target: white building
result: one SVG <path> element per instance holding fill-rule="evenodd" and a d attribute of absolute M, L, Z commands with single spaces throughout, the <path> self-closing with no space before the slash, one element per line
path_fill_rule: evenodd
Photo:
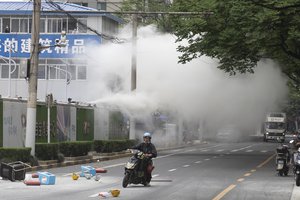
<path fill-rule="evenodd" d="M 120 10 L 123 0 L 69 0 L 66 2 L 70 3 L 78 4 L 79 5 L 88 7 L 98 9 L 96 10 L 102 11 L 106 11 L 110 12 L 112 11 L 116 11 Z M 65 2 L 67 1 L 65 0 L 60 0 L 58 1 Z"/>
<path fill-rule="evenodd" d="M 88 81 L 88 70 L 87 68 L 88 60 L 80 58 L 80 55 L 84 54 L 87 44 L 92 43 L 95 45 L 99 45 L 104 42 L 107 37 L 103 38 L 103 33 L 107 36 L 114 36 L 118 31 L 118 26 L 122 21 L 118 17 L 108 14 L 99 13 L 97 9 L 90 8 L 74 4 L 58 2 L 52 3 L 42 2 L 40 33 L 40 43 L 42 47 L 39 55 L 38 82 L 38 100 L 44 100 L 47 93 L 54 93 L 54 98 L 60 101 L 66 101 L 70 97 L 75 100 L 80 99 L 80 95 L 77 91 L 84 91 Z M 28 83 L 25 78 L 27 67 L 27 61 L 30 57 L 31 39 L 32 15 L 33 5 L 32 1 L 21 1 L 19 2 L 14 1 L 10 2 L 0 2 L 0 95 L 3 97 L 21 97 L 26 99 L 28 96 Z M 62 30 L 67 31 L 67 47 L 54 47 L 56 40 L 60 39 Z M 48 46 L 52 47 L 46 48 Z"/>

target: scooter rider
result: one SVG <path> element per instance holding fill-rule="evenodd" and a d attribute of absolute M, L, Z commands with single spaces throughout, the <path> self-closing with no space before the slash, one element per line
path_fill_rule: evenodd
<path fill-rule="evenodd" d="M 293 140 L 293 146 L 296 151 L 300 148 L 300 134 L 299 132 L 295 140 Z"/>
<path fill-rule="evenodd" d="M 132 149 L 136 149 L 142 151 L 147 159 L 147 163 L 145 163 L 143 167 L 145 167 L 145 174 L 147 183 L 149 184 L 151 180 L 152 176 L 151 177 L 151 172 L 153 168 L 153 164 L 152 159 L 153 158 L 157 157 L 157 153 L 155 145 L 152 143 L 151 142 L 151 135 L 149 132 L 145 132 L 143 136 L 143 142 L 133 147 Z"/>

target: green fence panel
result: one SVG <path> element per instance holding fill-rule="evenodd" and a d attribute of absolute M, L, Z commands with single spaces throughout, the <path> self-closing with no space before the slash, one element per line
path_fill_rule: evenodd
<path fill-rule="evenodd" d="M 48 115 L 48 110 L 46 106 L 47 105 L 37 105 L 36 125 L 36 143 L 47 143 L 48 139 L 47 127 Z M 56 131 L 56 107 L 54 106 L 50 108 L 50 142 L 57 142 Z"/>
<path fill-rule="evenodd" d="M 1 98 L 0 103 L 0 123 L 1 121 L 0 126 L 0 147 L 3 147 L 3 101 Z"/>
<path fill-rule="evenodd" d="M 77 120 L 76 123 L 76 128 L 77 132 L 76 135 L 77 141 L 90 141 L 94 140 L 94 110 L 89 108 L 77 108 L 76 113 Z"/>

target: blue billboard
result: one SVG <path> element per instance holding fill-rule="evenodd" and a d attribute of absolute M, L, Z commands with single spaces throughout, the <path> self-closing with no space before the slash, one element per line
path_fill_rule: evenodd
<path fill-rule="evenodd" d="M 39 56 L 41 58 L 70 58 L 75 57 L 79 55 L 84 55 L 86 51 L 86 47 L 92 45 L 97 45 L 101 44 L 101 39 L 98 35 L 93 35 L 71 34 L 66 36 L 66 42 L 64 47 L 55 46 L 55 41 L 60 39 L 61 35 L 59 34 L 41 34 L 39 42 L 42 48 L 41 48 Z M 5 57 L 9 57 L 9 52 L 11 47 L 11 57 L 18 58 L 16 57 L 25 58 L 30 58 L 31 40 L 31 34 L 0 34 L 0 55 Z"/>

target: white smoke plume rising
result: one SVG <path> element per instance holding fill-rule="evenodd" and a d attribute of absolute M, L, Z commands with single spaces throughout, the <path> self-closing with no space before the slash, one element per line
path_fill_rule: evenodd
<path fill-rule="evenodd" d="M 91 61 L 88 77 L 92 81 L 87 92 L 89 101 L 94 103 L 115 106 L 129 114 L 139 116 L 153 113 L 157 108 L 170 110 L 187 121 L 202 122 L 209 128 L 218 128 L 227 124 L 236 124 L 246 128 L 257 126 L 264 116 L 265 112 L 279 110 L 278 105 L 285 100 L 287 93 L 286 80 L 275 63 L 269 60 L 261 61 L 255 70 L 255 74 L 239 74 L 235 76 L 230 76 L 217 68 L 218 61 L 204 56 L 186 64 L 178 64 L 178 58 L 179 54 L 176 50 L 175 35 L 157 33 L 152 25 L 138 29 L 137 54 L 137 89 L 134 93 L 130 92 L 131 53 L 132 46 L 130 41 L 120 44 L 107 43 L 98 48 L 93 48 L 88 54 Z M 120 37 L 130 38 L 131 34 L 126 26 Z"/>

